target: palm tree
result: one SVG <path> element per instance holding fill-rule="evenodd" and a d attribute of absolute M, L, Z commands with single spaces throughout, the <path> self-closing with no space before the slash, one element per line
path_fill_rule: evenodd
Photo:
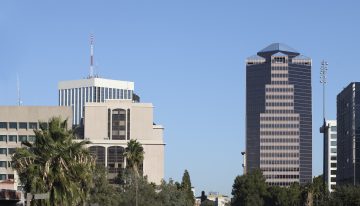
<path fill-rule="evenodd" d="M 77 205 L 82 204 L 86 201 L 90 189 L 92 185 L 92 173 L 95 168 L 95 160 L 84 146 L 91 142 L 87 141 L 77 142 L 73 141 L 74 136 L 72 130 L 67 130 L 67 121 L 57 117 L 51 118 L 48 124 L 44 123 L 40 123 L 40 130 L 33 130 L 36 137 L 34 143 L 24 142 L 23 144 L 27 147 L 18 148 L 12 157 L 13 165 L 19 176 L 21 182 L 24 186 L 27 193 L 37 194 L 38 193 L 49 193 L 49 200 L 36 201 L 37 205 Z"/>
<path fill-rule="evenodd" d="M 127 166 L 131 168 L 133 171 L 135 175 L 135 194 L 136 206 L 138 206 L 138 178 L 140 177 L 139 168 L 142 163 L 144 159 L 144 150 L 141 144 L 135 140 L 133 139 L 128 142 L 127 147 L 125 150 L 125 151 L 124 155 L 127 161 Z"/>

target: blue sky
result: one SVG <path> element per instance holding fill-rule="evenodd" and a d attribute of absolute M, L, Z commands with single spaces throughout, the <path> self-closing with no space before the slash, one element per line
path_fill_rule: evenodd
<path fill-rule="evenodd" d="M 230 194 L 233 181 L 235 176 L 242 173 L 242 158 L 240 153 L 245 147 L 245 59 L 273 42 L 281 42 L 287 44 L 313 59 L 313 175 L 322 174 L 322 139 L 318 129 L 321 124 L 322 112 L 321 86 L 319 82 L 319 71 L 321 59 L 326 59 L 329 63 L 329 81 L 327 97 L 327 113 L 329 118 L 336 118 L 336 96 L 350 81 L 360 81 L 358 59 L 360 44 L 360 25 L 359 1 L 286 1 L 214 1 L 208 0 L 156 1 L 6 1 L 0 3 L 0 105 L 15 105 L 17 100 L 16 73 L 19 73 L 21 84 L 21 95 L 25 105 L 57 105 L 57 82 L 63 80 L 80 79 L 88 75 L 89 61 L 89 33 L 95 34 L 95 60 L 98 74 L 105 78 L 134 81 L 136 93 L 140 95 L 143 102 L 152 102 L 155 106 L 155 121 L 165 126 L 166 157 L 165 166 L 166 179 L 171 178 L 180 181 L 184 170 L 188 169 L 198 195 L 203 190 Z"/>

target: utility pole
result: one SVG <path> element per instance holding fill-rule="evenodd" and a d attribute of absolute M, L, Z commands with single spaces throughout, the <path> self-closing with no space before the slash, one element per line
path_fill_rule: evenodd
<path fill-rule="evenodd" d="M 327 82 L 327 78 L 328 64 L 324 59 L 321 63 L 320 72 L 320 83 L 322 84 L 323 90 L 323 124 L 321 128 L 320 127 L 320 132 L 323 133 L 323 178 L 323 185 L 325 191 L 326 189 L 326 184 L 328 176 L 327 173 L 327 168 L 326 164 L 328 164 L 327 158 L 328 154 L 326 154 L 327 149 L 326 146 L 328 145 L 326 141 L 328 141 L 328 136 L 327 138 L 328 133 L 328 129 L 326 123 L 326 112 L 325 107 L 326 103 L 325 96 L 325 90 Z"/>

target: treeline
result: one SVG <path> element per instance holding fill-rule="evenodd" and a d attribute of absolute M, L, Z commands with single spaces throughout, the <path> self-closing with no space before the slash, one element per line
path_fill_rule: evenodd
<path fill-rule="evenodd" d="M 89 202 L 93 204 L 97 204 L 103 206 L 125 206 L 129 205 L 148 206 L 150 205 L 155 206 L 194 206 L 194 197 L 192 192 L 189 173 L 185 170 L 181 183 L 170 180 L 167 182 L 163 181 L 161 185 L 158 186 L 148 182 L 146 178 L 140 177 L 136 177 L 131 170 L 125 170 L 117 179 L 114 184 L 109 184 L 104 167 L 97 166 L 93 182 L 95 186 L 91 189 L 89 197 L 90 197 Z M 138 181 L 137 188 L 136 187 L 135 181 Z M 137 205 L 136 202 L 136 195 L 137 197 Z"/>
<path fill-rule="evenodd" d="M 309 206 L 360 206 L 360 186 L 337 186 L 333 193 L 329 193 L 325 184 L 324 184 L 322 176 L 315 177 L 312 184 L 300 185 L 298 183 L 294 183 L 289 187 L 269 186 L 266 182 L 260 170 L 256 170 L 249 173 L 235 178 L 232 191 L 233 196 L 231 204 L 233 206 Z"/>

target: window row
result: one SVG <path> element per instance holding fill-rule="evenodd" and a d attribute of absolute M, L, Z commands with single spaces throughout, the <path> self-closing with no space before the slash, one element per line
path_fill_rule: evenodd
<path fill-rule="evenodd" d="M 261 130 L 260 135 L 270 135 L 274 136 L 275 134 L 275 136 L 282 135 L 300 135 L 300 132 L 298 131 L 262 131 Z"/>
<path fill-rule="evenodd" d="M 265 175 L 263 176 L 267 179 L 298 179 L 299 177 L 299 175 Z"/>
<path fill-rule="evenodd" d="M 300 138 L 260 138 L 260 142 L 263 143 L 298 143 L 300 142 L 299 139 Z"/>
<path fill-rule="evenodd" d="M 283 116 L 279 117 L 260 117 L 260 120 L 265 121 L 298 121 L 301 119 L 298 117 L 288 117 Z"/>
<path fill-rule="evenodd" d="M 30 136 L 26 135 L 0 135 L 0 142 L 26 142 L 24 141 L 34 142 L 35 140 L 35 136 L 33 135 L 28 135 Z"/>
<path fill-rule="evenodd" d="M 266 88 L 265 91 L 268 92 L 293 92 L 294 90 L 294 88 Z"/>
<path fill-rule="evenodd" d="M 274 85 L 287 85 L 290 83 L 287 81 L 271 81 L 271 84 Z"/>
<path fill-rule="evenodd" d="M 271 74 L 271 77 L 274 78 L 288 78 L 288 74 Z"/>
<path fill-rule="evenodd" d="M 271 164 L 269 165 L 276 164 L 280 164 L 284 165 L 293 164 L 299 164 L 299 160 L 262 160 L 261 159 L 260 164 Z"/>
<path fill-rule="evenodd" d="M 300 125 L 298 124 L 262 124 L 261 123 L 260 128 L 300 128 Z"/>
<path fill-rule="evenodd" d="M 291 157 L 295 158 L 299 157 L 299 153 L 261 153 L 261 157 L 278 157 L 280 158 Z"/>
<path fill-rule="evenodd" d="M 274 109 L 267 109 L 266 112 L 266 114 L 294 114 L 294 110 L 290 109 L 292 110 L 289 109 L 289 110 L 282 109 L 280 110 Z"/>
<path fill-rule="evenodd" d="M 12 166 L 12 162 L 10 161 L 0 161 L 0 168 L 11 168 Z"/>
<path fill-rule="evenodd" d="M 271 69 L 273 70 L 284 71 L 288 70 L 288 67 L 282 67 L 276 66 L 272 66 Z"/>
<path fill-rule="evenodd" d="M 0 122 L 0 129 L 23 129 L 27 130 L 28 129 L 38 129 L 38 123 L 36 122 Z"/>
<path fill-rule="evenodd" d="M 270 94 L 266 95 L 266 99 L 280 99 L 278 100 L 285 99 L 294 99 L 294 96 L 292 95 L 268 95 Z"/>
<path fill-rule="evenodd" d="M 299 150 L 299 146 L 260 146 L 260 149 L 263 150 Z"/>
<path fill-rule="evenodd" d="M 14 174 L 0 174 L 0 180 L 14 180 Z"/>
<path fill-rule="evenodd" d="M 11 155 L 15 153 L 16 149 L 17 148 L 0 148 L 0 155 Z"/>
<path fill-rule="evenodd" d="M 292 102 L 266 102 L 265 106 L 294 106 L 294 103 Z"/>
<path fill-rule="evenodd" d="M 260 169 L 264 172 L 296 172 L 300 171 L 300 168 L 298 167 L 264 167 Z"/>

